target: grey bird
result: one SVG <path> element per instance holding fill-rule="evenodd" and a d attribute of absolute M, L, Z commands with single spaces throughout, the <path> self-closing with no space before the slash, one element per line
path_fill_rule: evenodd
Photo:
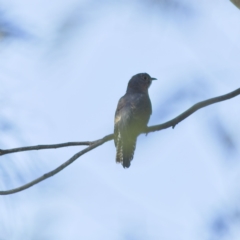
<path fill-rule="evenodd" d="M 116 162 L 122 164 L 124 168 L 130 168 L 130 163 L 133 158 L 136 145 L 137 137 L 146 130 L 147 124 L 152 113 L 152 109 L 151 102 L 149 97 L 148 90 L 152 82 L 152 80 L 156 80 L 156 78 L 151 78 L 149 74 L 145 73 L 140 73 L 133 76 L 128 83 L 126 94 L 120 98 L 115 114 L 114 129 L 114 141 L 116 148 Z"/>

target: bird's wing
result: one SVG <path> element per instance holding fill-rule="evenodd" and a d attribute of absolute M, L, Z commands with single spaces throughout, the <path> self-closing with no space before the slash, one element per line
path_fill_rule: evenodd
<path fill-rule="evenodd" d="M 124 126 L 128 125 L 130 121 L 133 114 L 133 110 L 131 106 L 131 101 L 129 101 L 128 97 L 125 95 L 120 99 L 116 110 L 115 117 L 115 126 L 118 127 L 120 125 Z"/>
<path fill-rule="evenodd" d="M 133 158 L 137 137 L 146 126 L 148 121 L 151 114 L 151 103 L 148 97 L 140 94 L 130 95 L 125 94 L 119 101 L 115 115 L 114 134 L 114 140 L 117 151 L 116 161 L 122 163 L 123 167 L 130 167 L 130 162 Z"/>
<path fill-rule="evenodd" d="M 128 137 L 132 135 L 135 137 L 142 131 L 147 124 L 149 119 L 152 112 L 151 103 L 148 96 L 140 95 L 141 94 L 135 95 L 128 95 L 126 94 L 120 99 L 116 110 L 115 117 L 114 132 L 115 136 L 117 136 L 119 131 Z M 116 138 L 115 140 L 115 146 L 116 144 Z"/>
<path fill-rule="evenodd" d="M 129 167 L 130 163 L 133 158 L 136 142 L 137 135 L 136 134 L 132 134 L 132 124 L 133 118 L 135 114 L 135 110 L 132 106 L 131 103 L 131 99 L 130 97 L 125 95 L 119 101 L 115 115 L 114 134 L 114 140 L 116 148 L 117 148 L 116 161 L 122 163 L 123 167 Z"/>
<path fill-rule="evenodd" d="M 126 95 L 125 95 L 119 100 L 115 115 L 114 128 L 114 132 L 116 137 L 117 136 L 119 131 L 121 132 L 126 130 L 126 131 L 130 130 L 135 113 L 135 108 L 132 106 L 130 97 Z M 116 144 L 116 138 L 115 140 L 115 146 Z"/>

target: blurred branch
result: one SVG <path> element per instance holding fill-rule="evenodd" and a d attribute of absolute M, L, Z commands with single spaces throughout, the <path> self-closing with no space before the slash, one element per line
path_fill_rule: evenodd
<path fill-rule="evenodd" d="M 88 145 L 88 147 L 80 151 L 74 155 L 68 160 L 55 169 L 32 181 L 20 187 L 13 189 L 5 191 L 0 191 L 0 195 L 6 195 L 15 193 L 26 189 L 56 174 L 65 168 L 72 163 L 81 156 L 90 151 L 103 144 L 104 143 L 113 139 L 113 134 L 109 134 L 101 139 L 95 141 L 89 142 L 88 141 L 84 142 L 71 142 L 59 144 L 49 145 L 41 145 L 26 147 L 3 150 L 0 149 L 0 155 L 24 151 L 35 150 L 45 149 L 58 148 L 72 146 L 84 145 Z M 147 127 L 145 133 L 148 133 L 165 129 L 171 127 L 173 128 L 179 123 L 198 110 L 202 108 L 212 104 L 230 99 L 240 94 L 240 87 L 234 91 L 224 95 L 206 100 L 198 103 L 194 105 L 184 112 L 173 119 L 165 123 L 153 126 Z"/>
<path fill-rule="evenodd" d="M 240 9 L 240 0 L 230 0 L 232 3 Z"/>

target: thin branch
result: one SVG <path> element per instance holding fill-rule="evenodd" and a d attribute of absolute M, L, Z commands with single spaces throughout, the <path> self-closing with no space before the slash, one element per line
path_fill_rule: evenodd
<path fill-rule="evenodd" d="M 5 191 L 0 191 L 0 195 L 7 195 L 19 192 L 20 191 L 24 190 L 44 180 L 55 175 L 56 174 L 61 171 L 76 160 L 78 158 L 84 154 L 103 144 L 104 143 L 113 139 L 113 134 L 110 134 L 101 139 L 94 141 L 94 143 L 88 147 L 80 151 L 74 155 L 67 161 L 65 162 L 55 169 L 30 182 L 20 187 L 13 189 Z"/>
<path fill-rule="evenodd" d="M 36 150 L 49 149 L 53 149 L 65 147 L 74 146 L 79 146 L 83 145 L 88 146 L 93 144 L 94 142 L 85 141 L 83 142 L 70 142 L 57 144 L 45 145 L 39 145 L 24 147 L 9 149 L 4 150 L 0 149 L 0 156 L 3 155 L 11 153 L 26 151 Z"/>
<path fill-rule="evenodd" d="M 58 144 L 50 145 L 41 145 L 29 147 L 18 148 L 6 150 L 0 150 L 0 155 L 16 152 L 31 150 L 36 150 L 53 148 L 57 148 L 70 146 L 85 145 L 90 145 L 84 149 L 77 153 L 73 156 L 67 161 L 55 169 L 32 181 L 20 187 L 13 189 L 5 191 L 0 191 L 0 195 L 6 195 L 15 193 L 26 189 L 52 176 L 56 174 L 65 168 L 72 163 L 78 158 L 84 154 L 103 144 L 104 143 L 113 139 L 113 134 L 109 134 L 101 139 L 91 142 L 74 142 Z M 202 108 L 212 104 L 230 99 L 240 94 L 240 87 L 239 89 L 224 95 L 206 100 L 198 103 L 194 105 L 184 112 L 173 119 L 169 121 L 162 124 L 157 125 L 148 127 L 145 132 L 146 133 L 162 130 L 170 127 L 174 127 L 183 120 L 198 110 Z"/>
<path fill-rule="evenodd" d="M 219 96 L 214 98 L 208 99 L 204 101 L 197 103 L 184 112 L 173 119 L 169 121 L 162 124 L 151 126 L 147 128 L 146 133 L 162 130 L 170 127 L 174 128 L 176 125 L 198 110 L 202 108 L 212 104 L 230 99 L 237 96 L 238 95 L 240 95 L 240 88 L 237 89 L 227 94 Z"/>

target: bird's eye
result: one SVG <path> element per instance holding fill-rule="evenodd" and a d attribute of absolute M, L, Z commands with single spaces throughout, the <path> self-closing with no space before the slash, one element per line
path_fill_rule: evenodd
<path fill-rule="evenodd" d="M 143 76 L 143 79 L 146 80 L 147 80 L 147 76 Z"/>

